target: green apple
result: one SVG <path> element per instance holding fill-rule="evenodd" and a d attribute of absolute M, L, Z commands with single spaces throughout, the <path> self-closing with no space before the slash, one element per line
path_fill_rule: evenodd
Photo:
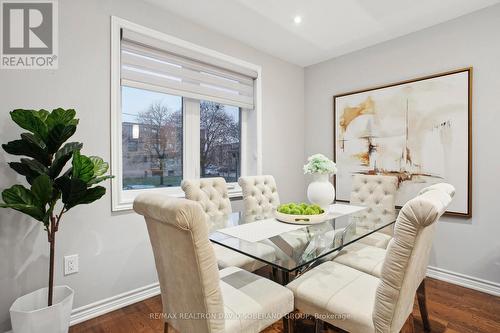
<path fill-rule="evenodd" d="M 285 207 L 281 207 L 278 211 L 285 214 L 290 214 L 290 208 L 287 206 L 283 206 Z"/>
<path fill-rule="evenodd" d="M 311 207 L 307 207 L 304 211 L 304 214 L 307 215 L 314 215 L 318 214 L 316 210 Z"/>

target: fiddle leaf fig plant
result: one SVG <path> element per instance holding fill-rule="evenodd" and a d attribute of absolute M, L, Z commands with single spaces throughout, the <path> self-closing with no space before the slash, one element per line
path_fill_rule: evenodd
<path fill-rule="evenodd" d="M 2 145 L 3 150 L 12 155 L 22 156 L 18 162 L 12 162 L 8 165 L 19 174 L 25 177 L 29 187 L 18 184 L 6 189 L 2 193 L 3 202 L 0 207 L 14 209 L 27 215 L 42 223 L 47 234 L 50 248 L 48 306 L 52 305 L 53 298 L 55 239 L 62 216 L 72 208 L 78 205 L 91 203 L 102 197 L 107 192 L 105 188 L 96 184 L 113 177 L 107 174 L 109 166 L 102 158 L 95 156 L 86 156 L 80 153 L 84 145 L 79 142 L 66 142 L 76 131 L 79 120 L 75 118 L 76 110 L 59 108 L 51 111 L 43 110 L 30 110 L 18 109 L 9 113 L 15 123 L 27 132 L 20 134 L 21 138 Z"/>

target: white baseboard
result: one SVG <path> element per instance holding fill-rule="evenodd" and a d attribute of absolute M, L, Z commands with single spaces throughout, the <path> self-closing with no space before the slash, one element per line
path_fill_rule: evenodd
<path fill-rule="evenodd" d="M 160 288 L 158 282 L 139 288 L 117 295 L 77 308 L 72 310 L 70 321 L 70 326 L 74 325 L 79 323 L 102 315 L 126 306 L 160 294 Z"/>
<path fill-rule="evenodd" d="M 481 279 L 459 273 L 450 271 L 436 267 L 428 266 L 427 276 L 433 278 L 468 288 L 490 294 L 496 296 L 500 296 L 500 283 L 498 283 Z"/>
<path fill-rule="evenodd" d="M 74 309 L 71 314 L 70 325 L 74 325 L 79 323 L 102 315 L 126 306 L 160 294 L 160 290 L 158 282 L 105 299 Z M 462 274 L 435 267 L 429 266 L 427 272 L 427 276 L 433 278 L 461 286 L 490 294 L 496 296 L 500 296 L 500 284 L 493 282 L 476 278 Z"/>

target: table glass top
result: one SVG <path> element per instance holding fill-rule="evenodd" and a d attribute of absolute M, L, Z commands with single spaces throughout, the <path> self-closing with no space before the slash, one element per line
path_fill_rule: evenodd
<path fill-rule="evenodd" d="M 301 228 L 266 237 L 264 232 L 261 236 L 251 235 L 243 235 L 239 237 L 227 234 L 228 228 L 241 226 L 249 223 L 260 222 L 256 225 L 239 228 L 242 233 L 250 232 L 260 233 L 260 228 L 264 228 L 268 221 L 275 230 L 280 230 L 280 226 L 276 224 L 277 220 L 272 216 L 254 221 L 248 220 L 243 213 L 239 212 L 224 216 L 213 217 L 209 218 L 209 237 L 212 242 L 233 250 L 279 269 L 290 272 L 306 269 L 311 265 L 321 259 L 325 260 L 343 247 L 352 243 L 379 232 L 385 228 L 389 228 L 395 221 L 394 217 L 382 222 L 372 223 L 366 218 L 364 212 L 357 212 L 336 217 L 332 216 L 325 222 L 312 225 L 307 225 Z M 264 238 L 257 241 L 248 241 L 252 238 Z M 285 228 L 293 228 L 293 226 L 281 226 Z"/>

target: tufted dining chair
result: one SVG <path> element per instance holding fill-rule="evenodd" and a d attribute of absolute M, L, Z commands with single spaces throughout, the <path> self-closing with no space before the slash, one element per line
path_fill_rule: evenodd
<path fill-rule="evenodd" d="M 273 175 L 262 175 L 260 176 L 250 176 L 240 177 L 238 183 L 242 189 L 244 210 L 243 208 L 243 217 L 246 222 L 251 222 L 275 217 L 274 216 L 274 211 L 280 204 L 280 200 L 276 183 Z M 295 230 L 279 236 L 280 238 L 284 239 L 287 245 L 294 249 L 302 249 L 306 247 L 309 242 L 308 234 L 302 230 Z M 269 245 L 274 247 L 276 252 L 282 251 L 282 249 L 270 241 Z M 275 280 L 278 273 L 273 266 L 273 277 Z"/>
<path fill-rule="evenodd" d="M 358 213 L 354 217 L 358 219 L 356 227 L 358 232 L 363 233 L 367 230 L 373 230 L 382 225 L 394 220 L 396 216 L 395 203 L 395 198 L 398 185 L 396 176 L 371 175 L 355 174 L 352 178 L 352 187 L 350 201 L 351 204 L 364 206 L 368 208 Z M 386 249 L 393 233 L 392 227 L 387 227 L 362 239 L 362 243 Z"/>
<path fill-rule="evenodd" d="M 436 183 L 420 190 L 419 195 L 425 193 L 425 192 L 437 189 L 442 191 L 446 193 L 451 197 L 453 198 L 455 194 L 455 189 L 453 185 L 446 183 Z"/>
<path fill-rule="evenodd" d="M 383 264 L 387 253 L 387 249 L 367 245 L 359 241 L 360 242 L 355 242 L 347 246 L 340 251 L 338 253 L 334 259 L 334 261 L 348 266 L 372 275 L 377 277 L 381 277 Z M 453 199 L 455 192 L 454 186 L 446 183 L 440 183 L 432 185 L 421 190 L 418 195 L 421 195 L 427 192 L 435 190 L 439 190 L 447 194 Z"/>
<path fill-rule="evenodd" d="M 367 273 L 376 277 L 381 278 L 382 274 L 382 269 L 387 253 L 387 249 L 367 245 L 360 242 L 354 242 L 339 251 L 333 261 L 350 267 L 363 272 Z M 425 280 L 423 280 L 417 291 L 418 300 L 420 305 L 421 315 L 424 322 L 424 326 L 429 327 L 426 308 Z M 432 185 L 421 190 L 418 195 L 421 195 L 429 191 L 438 190 L 448 194 L 452 198 L 454 197 L 455 189 L 452 185 L 445 183 L 440 183 L 438 184 Z"/>
<path fill-rule="evenodd" d="M 227 186 L 225 179 L 221 177 L 216 177 L 212 178 L 190 179 L 184 179 L 181 183 L 181 187 L 185 194 L 186 199 L 197 201 L 201 206 L 204 212 L 207 216 L 228 215 L 232 212 L 230 200 L 228 195 Z"/>
<path fill-rule="evenodd" d="M 279 196 L 275 180 L 272 175 L 263 175 L 261 176 L 248 176 L 239 178 L 238 183 L 242 189 L 244 209 L 244 216 L 247 221 L 252 221 L 269 218 L 273 216 L 273 210 L 277 208 L 280 204 Z"/>
<path fill-rule="evenodd" d="M 334 261 L 326 262 L 305 273 L 287 286 L 294 292 L 296 309 L 308 314 L 317 314 L 333 325 L 350 332 L 369 332 L 386 333 L 399 332 L 405 323 L 413 327 L 412 312 L 415 294 L 424 280 L 437 221 L 446 210 L 452 199 L 448 191 L 443 191 L 443 187 L 451 188 L 448 185 L 425 190 L 405 204 L 399 213 L 394 230 L 394 236 L 390 241 L 378 277 Z M 426 307 L 418 292 L 419 305 L 423 314 L 424 328 L 429 329 Z"/>
<path fill-rule="evenodd" d="M 227 185 L 225 179 L 221 177 L 210 178 L 194 179 L 190 180 L 186 179 L 181 182 L 181 187 L 185 194 L 186 199 L 192 200 L 199 203 L 205 215 L 207 223 L 211 223 L 218 220 L 225 220 L 232 211 L 227 189 Z M 254 271 L 266 265 L 265 264 L 248 256 L 239 253 L 223 246 L 217 244 L 213 244 L 219 267 L 223 268 L 231 266 L 235 266 L 250 271 Z M 251 244 L 243 244 L 242 247 L 253 247 L 248 251 L 251 253 L 257 253 L 262 257 L 272 260 L 275 256 L 275 252 L 274 248 L 268 245 L 260 243 L 255 243 Z M 236 242 L 240 240 L 235 239 Z"/>
<path fill-rule="evenodd" d="M 163 309 L 165 316 L 165 332 L 169 332 L 169 327 L 178 332 L 216 333 L 221 332 L 259 332 L 293 310 L 293 294 L 287 289 L 269 280 L 235 267 L 228 267 L 219 271 L 212 246 L 208 238 L 208 231 L 204 213 L 199 204 L 189 200 L 173 198 L 156 194 L 141 194 L 134 200 L 134 210 L 145 218 L 154 256 L 160 286 Z M 189 318 L 186 314 L 199 317 Z"/>

